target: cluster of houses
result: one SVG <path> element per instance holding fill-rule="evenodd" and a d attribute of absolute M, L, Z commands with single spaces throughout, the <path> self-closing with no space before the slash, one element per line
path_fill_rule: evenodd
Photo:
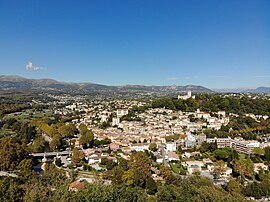
<path fill-rule="evenodd" d="M 179 161 L 182 157 L 181 166 L 190 174 L 199 173 L 204 176 L 214 179 L 214 174 L 216 167 L 215 163 L 207 158 L 200 160 L 193 160 L 201 153 L 197 152 L 186 152 L 180 156 L 177 152 L 177 148 L 180 147 L 184 150 L 199 146 L 204 142 L 211 143 L 216 143 L 218 148 L 230 147 L 241 153 L 247 154 L 251 154 L 255 148 L 263 148 L 270 145 L 269 143 L 261 143 L 257 141 L 249 141 L 238 138 L 208 138 L 201 132 L 206 128 L 218 130 L 229 123 L 229 117 L 227 117 L 225 111 L 219 111 L 215 113 L 203 112 L 199 109 L 194 112 L 189 112 L 175 111 L 163 108 L 150 108 L 141 112 L 135 112 L 137 117 L 136 121 L 123 121 L 121 117 L 128 115 L 133 105 L 140 106 L 146 105 L 146 103 L 134 100 L 121 100 L 116 99 L 112 100 L 93 100 L 86 104 L 82 102 L 76 102 L 65 107 L 65 108 L 56 110 L 55 113 L 62 114 L 67 114 L 75 111 L 80 112 L 80 117 L 72 122 L 78 126 L 83 123 L 94 132 L 96 139 L 102 139 L 109 138 L 112 142 L 107 147 L 101 148 L 81 149 L 85 153 L 85 157 L 89 165 L 97 170 L 105 169 L 100 166 L 101 159 L 105 158 L 117 163 L 117 157 L 128 159 L 133 151 L 142 151 L 149 150 L 150 143 L 156 143 L 158 147 L 158 151 L 152 152 L 155 158 L 156 164 L 163 164 L 168 166 L 173 163 Z M 232 173 L 232 169 L 224 165 L 224 168 L 220 175 L 225 181 L 229 179 Z M 267 165 L 259 163 L 254 165 L 254 171 L 257 172 L 261 169 L 268 169 Z M 178 96 L 178 99 L 195 99 L 190 90 L 186 95 Z M 259 121 L 268 118 L 267 116 L 256 116 L 252 114 L 248 114 L 248 116 Z M 104 129 L 98 127 L 104 122 L 110 122 L 110 126 Z M 166 137 L 176 135 L 180 136 L 172 141 L 166 141 Z M 75 147 L 80 147 L 77 139 L 75 143 Z M 82 183 L 74 183 L 74 187 Z M 108 152 L 108 148 L 110 150 L 115 152 Z"/>

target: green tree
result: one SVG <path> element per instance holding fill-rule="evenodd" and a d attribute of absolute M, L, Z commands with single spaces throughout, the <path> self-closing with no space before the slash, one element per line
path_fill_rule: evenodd
<path fill-rule="evenodd" d="M 56 158 L 55 161 L 55 165 L 59 167 L 63 166 L 62 165 L 62 163 L 61 158 Z"/>
<path fill-rule="evenodd" d="M 270 147 L 265 147 L 264 150 L 265 155 L 264 153 L 265 157 L 265 158 L 268 163 L 270 163 Z"/>
<path fill-rule="evenodd" d="M 219 160 L 224 160 L 222 161 L 228 162 L 228 159 L 231 159 L 232 154 L 233 150 L 232 148 L 226 147 L 224 148 L 215 150 L 213 153 L 216 159 L 217 158 Z"/>
<path fill-rule="evenodd" d="M 64 125 L 58 128 L 58 132 L 60 133 L 62 137 L 70 137 L 76 134 L 77 134 L 78 131 L 77 130 L 76 126 L 73 124 L 67 124 L 69 125 Z"/>
<path fill-rule="evenodd" d="M 154 152 L 157 151 L 157 144 L 155 143 L 150 143 L 149 148 L 149 150 L 154 151 Z"/>
<path fill-rule="evenodd" d="M 240 184 L 238 183 L 236 179 L 232 179 L 227 183 L 226 188 L 226 190 L 232 194 L 239 193 L 237 194 L 241 194 L 242 190 L 242 188 Z"/>
<path fill-rule="evenodd" d="M 72 158 L 72 162 L 77 166 L 81 166 L 83 161 L 84 161 L 85 156 L 83 151 L 81 151 L 77 148 L 74 148 L 73 151 Z"/>
<path fill-rule="evenodd" d="M 79 140 L 80 145 L 81 145 L 85 148 L 89 147 L 92 143 L 94 138 L 94 135 L 92 131 L 90 130 L 88 130 L 83 136 L 82 134 Z"/>
<path fill-rule="evenodd" d="M 4 171 L 6 170 L 10 170 L 12 171 L 16 169 L 16 168 L 25 157 L 26 159 L 27 154 L 26 152 L 18 142 L 16 142 L 14 138 L 10 137 L 5 137 L 0 139 L 0 160 L 1 158 L 0 165 L 0 170 Z"/>
<path fill-rule="evenodd" d="M 213 173 L 214 173 L 214 177 L 218 179 L 219 177 L 220 179 L 221 174 L 226 171 L 226 167 L 224 162 L 221 160 L 218 161 L 214 163 L 216 164 L 214 164 L 215 166 Z"/>
<path fill-rule="evenodd" d="M 153 195 L 154 194 L 157 192 L 157 187 L 156 183 L 152 177 L 148 177 L 150 178 L 147 178 L 146 182 L 146 186 L 145 186 L 147 194 Z"/>
<path fill-rule="evenodd" d="M 60 148 L 61 144 L 61 136 L 58 134 L 56 134 L 53 138 L 49 144 L 50 144 L 50 148 L 55 151 Z"/>
<path fill-rule="evenodd" d="M 167 167 L 163 165 L 161 165 L 160 170 L 160 174 L 162 178 L 166 180 L 171 174 L 172 176 L 172 173 L 169 167 Z"/>
<path fill-rule="evenodd" d="M 30 148 L 31 152 L 36 153 L 43 152 L 45 147 L 46 142 L 42 136 L 39 136 L 35 138 L 32 144 L 29 148 Z"/>
<path fill-rule="evenodd" d="M 130 160 L 128 165 L 130 173 L 133 173 L 134 184 L 142 187 L 144 186 L 146 179 L 150 177 L 151 175 L 151 161 L 148 157 L 145 152 L 136 152 L 131 155 Z"/>
<path fill-rule="evenodd" d="M 84 124 L 80 124 L 79 127 L 80 133 L 81 135 L 85 135 L 88 130 L 86 125 Z"/>
<path fill-rule="evenodd" d="M 254 172 L 254 164 L 251 160 L 250 158 L 245 159 L 241 158 L 240 159 L 235 161 L 233 164 L 233 168 L 234 172 L 238 174 L 239 175 L 244 177 L 245 176 L 251 178 L 253 176 Z"/>
<path fill-rule="evenodd" d="M 28 178 L 33 174 L 32 170 L 33 166 L 33 161 L 30 159 L 23 159 L 18 166 L 19 172 L 20 170 L 20 175 L 26 178 Z"/>

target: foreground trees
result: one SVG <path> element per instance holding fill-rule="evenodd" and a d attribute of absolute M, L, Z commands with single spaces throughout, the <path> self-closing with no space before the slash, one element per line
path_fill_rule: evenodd
<path fill-rule="evenodd" d="M 10 137 L 5 137 L 0 139 L 0 160 L 1 158 L 0 165 L 0 170 L 5 171 L 11 171 L 15 170 L 22 160 L 26 158 L 27 156 L 27 154 L 25 150 L 14 138 Z"/>
<path fill-rule="evenodd" d="M 106 185 L 99 183 L 88 184 L 85 189 L 83 189 L 77 192 L 68 191 L 69 180 L 67 180 L 65 174 L 56 170 L 52 167 L 47 169 L 49 173 L 42 176 L 37 176 L 30 178 L 24 183 L 15 178 L 0 178 L 0 198 L 2 202 L 9 201 L 23 201 L 27 202 L 32 201 L 67 201 L 74 202 L 78 201 L 87 202 L 164 202 L 193 201 L 206 201 L 213 202 L 226 201 L 231 202 L 235 201 L 240 202 L 246 200 L 239 194 L 234 192 L 234 196 L 220 188 L 215 188 L 211 182 L 207 179 L 196 176 L 189 179 L 183 179 L 175 177 L 174 183 L 162 185 L 163 184 L 158 185 L 157 188 L 158 192 L 154 195 L 149 195 L 151 190 L 146 191 L 138 186 L 134 187 L 123 185 Z M 155 186 L 150 186 L 152 190 Z"/>

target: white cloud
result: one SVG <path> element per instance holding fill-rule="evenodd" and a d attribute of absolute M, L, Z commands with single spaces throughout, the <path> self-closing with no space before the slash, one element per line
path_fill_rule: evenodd
<path fill-rule="evenodd" d="M 46 68 L 35 66 L 34 66 L 32 62 L 28 62 L 25 67 L 27 70 L 34 70 L 35 71 L 39 70 L 43 70 Z"/>

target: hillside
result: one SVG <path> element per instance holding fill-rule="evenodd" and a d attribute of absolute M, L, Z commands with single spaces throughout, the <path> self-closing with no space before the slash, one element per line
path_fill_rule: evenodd
<path fill-rule="evenodd" d="M 134 85 L 114 86 L 110 86 L 88 82 L 84 83 L 76 83 L 62 82 L 51 79 L 30 79 L 14 75 L 10 76 L 0 75 L 0 88 L 5 89 L 43 89 L 68 90 L 66 89 L 76 90 L 95 91 L 121 92 L 156 93 L 162 94 L 183 93 L 189 90 L 196 93 L 211 93 L 211 90 L 202 86 L 191 85 L 183 86 L 154 86 Z"/>

